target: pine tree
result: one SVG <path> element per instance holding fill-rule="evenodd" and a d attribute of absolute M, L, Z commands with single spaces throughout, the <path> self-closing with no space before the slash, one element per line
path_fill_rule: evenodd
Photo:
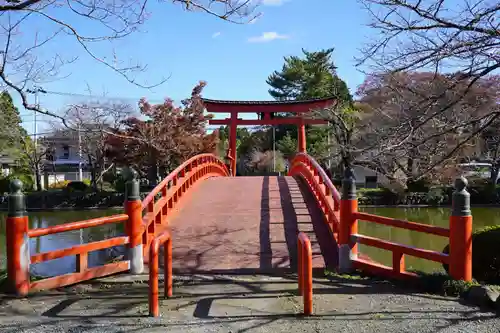
<path fill-rule="evenodd" d="M 283 101 L 290 100 L 304 100 L 309 99 L 333 97 L 342 102 L 352 102 L 352 98 L 345 82 L 338 77 L 336 73 L 336 67 L 331 59 L 334 48 L 312 52 L 302 50 L 304 57 L 292 56 L 284 58 L 285 63 L 280 71 L 274 71 L 268 78 L 266 82 L 272 87 L 269 90 L 270 95 L 277 100 Z"/>
<path fill-rule="evenodd" d="M 352 105 L 353 99 L 345 82 L 339 78 L 336 72 L 336 67 L 331 59 L 334 49 L 331 48 L 313 52 L 309 52 L 303 49 L 303 57 L 295 56 L 285 57 L 283 66 L 281 71 L 274 71 L 268 78 L 266 82 L 272 87 L 269 90 L 270 95 L 275 99 L 279 101 L 302 100 L 333 97 L 342 105 Z M 328 128 L 306 126 L 308 141 L 308 152 L 319 159 L 327 158 L 329 152 L 327 142 Z M 289 146 L 286 136 L 291 136 L 291 138 L 297 138 L 297 127 L 294 125 L 280 125 L 276 127 L 276 138 L 278 146 L 286 144 Z M 281 114 L 277 116 L 297 116 L 295 115 Z M 289 156 L 290 152 L 282 152 Z"/>

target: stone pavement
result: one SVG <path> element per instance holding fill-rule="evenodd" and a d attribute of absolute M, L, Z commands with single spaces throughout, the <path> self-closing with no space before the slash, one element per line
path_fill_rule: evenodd
<path fill-rule="evenodd" d="M 181 209 L 170 222 L 173 242 L 173 266 L 176 271 L 189 272 L 222 272 L 240 270 L 257 270 L 263 272 L 278 268 L 295 267 L 295 262 L 298 231 L 305 231 L 311 239 L 314 255 L 313 264 L 317 267 L 324 267 L 325 263 L 330 267 L 335 267 L 337 259 L 336 245 L 322 214 L 307 188 L 292 177 L 264 177 L 233 177 L 209 179 L 198 185 Z"/>
<path fill-rule="evenodd" d="M 160 301 L 161 318 L 148 318 L 147 285 L 147 276 L 130 277 L 126 275 L 98 280 L 91 284 L 77 286 L 35 295 L 27 299 L 12 299 L 0 295 L 0 332 L 175 332 L 271 332 L 281 333 L 304 332 L 382 332 L 392 333 L 409 332 L 465 332 L 498 333 L 500 326 L 500 319 L 493 314 L 459 304 L 456 299 L 408 292 L 397 288 L 388 283 L 374 280 L 352 280 L 318 277 L 314 279 L 314 315 L 310 317 L 301 316 L 302 300 L 296 293 L 297 288 L 296 277 L 287 274 L 279 276 L 251 275 L 216 276 L 212 275 L 176 276 L 173 297 Z"/>

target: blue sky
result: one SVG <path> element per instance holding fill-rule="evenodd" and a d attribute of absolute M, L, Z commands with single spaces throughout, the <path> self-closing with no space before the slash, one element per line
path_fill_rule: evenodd
<path fill-rule="evenodd" d="M 365 76 L 355 68 L 354 57 L 359 55 L 359 50 L 373 32 L 366 25 L 369 19 L 368 15 L 356 1 L 308 0 L 265 0 L 259 10 L 263 14 L 255 23 L 242 25 L 232 24 L 202 13 L 185 12 L 182 7 L 166 2 L 151 2 L 152 15 L 139 32 L 120 41 L 114 46 L 119 59 L 131 59 L 147 65 L 147 70 L 140 76 L 156 83 L 163 77 L 169 77 L 168 81 L 160 86 L 149 90 L 134 86 L 112 71 L 97 63 L 78 49 L 76 44 L 67 39 L 61 39 L 52 49 L 62 53 L 81 55 L 78 61 L 65 67 L 62 72 L 67 78 L 44 84 L 43 88 L 49 91 L 82 94 L 88 94 L 89 86 L 93 94 L 127 98 L 132 103 L 136 103 L 135 98 L 145 97 L 154 102 L 160 102 L 167 96 L 177 101 L 188 96 L 193 86 L 200 80 L 205 80 L 208 84 L 202 95 L 207 98 L 237 100 L 270 100 L 265 80 L 272 71 L 281 68 L 284 56 L 301 54 L 301 47 L 311 51 L 323 48 L 335 47 L 334 60 L 338 68 L 338 75 L 346 81 L 353 94 Z M 67 103 L 86 99 L 48 94 L 41 94 L 40 101 L 42 107 L 55 111 L 63 109 Z M 25 126 L 31 134 L 31 116 L 25 116 Z M 99 45 L 99 50 L 111 50 L 107 45 Z M 40 123 L 38 133 L 46 127 Z M 102 53 L 109 57 L 112 52 Z M 20 110 L 23 115 L 30 113 Z"/>

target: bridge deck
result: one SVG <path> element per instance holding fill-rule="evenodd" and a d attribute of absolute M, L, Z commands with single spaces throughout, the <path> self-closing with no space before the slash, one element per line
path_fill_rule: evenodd
<path fill-rule="evenodd" d="M 297 235 L 300 230 L 306 232 L 310 238 L 313 246 L 313 266 L 324 267 L 326 261 L 328 266 L 334 267 L 337 257 L 335 244 L 329 230 L 317 205 L 303 184 L 291 177 L 264 176 L 259 177 L 215 178 L 209 179 L 198 185 L 182 208 L 170 223 L 173 237 L 173 264 L 175 270 L 185 272 L 249 270 L 265 271 L 280 268 L 295 268 L 296 260 Z"/>

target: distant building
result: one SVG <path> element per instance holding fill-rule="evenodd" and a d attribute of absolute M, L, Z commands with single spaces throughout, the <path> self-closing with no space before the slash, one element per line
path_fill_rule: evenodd
<path fill-rule="evenodd" d="M 354 175 L 357 187 L 364 188 L 376 188 L 380 181 L 380 174 L 373 170 L 363 166 L 355 165 L 353 168 Z"/>
<path fill-rule="evenodd" d="M 13 170 L 16 166 L 17 164 L 15 160 L 9 156 L 5 154 L 0 154 L 0 171 L 2 176 L 8 176 Z"/>
<path fill-rule="evenodd" d="M 78 139 L 78 135 L 75 131 L 69 130 L 61 130 L 63 131 L 58 131 L 51 135 L 43 138 L 44 143 L 50 148 L 50 153 L 48 153 L 45 159 L 43 168 L 44 172 L 44 183 L 47 187 L 56 182 L 67 180 L 72 181 L 79 180 L 79 169 L 80 163 L 83 171 L 82 174 L 84 180 L 90 178 L 90 173 L 87 166 L 86 160 L 82 157 L 80 157 Z"/>

